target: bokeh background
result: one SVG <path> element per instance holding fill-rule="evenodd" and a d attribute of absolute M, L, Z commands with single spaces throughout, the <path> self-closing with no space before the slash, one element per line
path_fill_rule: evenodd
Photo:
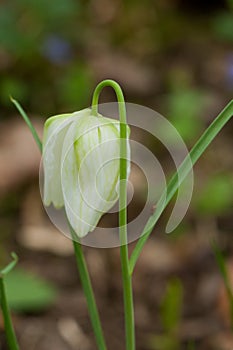
<path fill-rule="evenodd" d="M 233 89 L 233 1 L 139 0 L 86 1 L 72 0 L 18 0 L 2 1 L 0 3 L 0 262 L 3 267 L 9 260 L 9 254 L 13 249 L 21 258 L 17 269 L 8 276 L 7 285 L 16 330 L 22 350 L 89 350 L 96 348 L 79 279 L 76 272 L 71 242 L 56 231 L 47 218 L 42 207 L 38 186 L 38 174 L 40 155 L 29 132 L 9 99 L 10 94 L 23 105 L 41 136 L 44 120 L 49 116 L 90 106 L 93 89 L 100 80 L 107 78 L 115 79 L 121 84 L 127 101 L 144 105 L 157 111 L 168 118 L 178 130 L 190 148 L 208 125 L 232 97 Z M 134 282 L 137 344 L 139 350 L 164 350 L 197 349 L 225 350 L 233 348 L 233 337 L 230 326 L 230 305 L 211 242 L 214 240 L 222 253 L 229 278 L 233 281 L 232 207 L 233 203 L 233 162 L 232 157 L 233 125 L 230 121 L 195 167 L 195 188 L 191 206 L 183 222 L 171 236 L 164 235 L 164 229 L 172 206 L 166 211 L 147 244 L 135 270 Z M 101 250 L 85 248 L 87 258 L 108 343 L 111 350 L 124 349 L 124 335 L 122 293 L 119 256 L 118 249 Z M 171 167 L 169 157 L 162 147 L 155 153 L 168 172 Z M 101 94 L 101 102 L 114 101 L 115 97 L 110 88 Z M 0 315 L 0 348 L 6 349 L 3 322 Z M 142 201 L 139 194 L 134 200 L 135 212 Z M 156 146 L 156 142 L 147 138 L 146 142 L 153 151 Z M 135 180 L 140 189 L 142 176 L 135 174 Z"/>

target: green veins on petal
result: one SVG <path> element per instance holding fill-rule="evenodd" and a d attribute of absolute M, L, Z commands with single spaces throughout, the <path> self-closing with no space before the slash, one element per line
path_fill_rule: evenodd
<path fill-rule="evenodd" d="M 89 232 L 93 231 L 97 225 L 102 215 L 106 212 L 114 205 L 118 198 L 117 187 L 119 180 L 120 131 L 120 125 L 119 121 L 101 116 L 93 116 L 90 109 L 86 109 L 81 111 L 70 114 L 59 115 L 50 118 L 46 121 L 44 129 L 43 148 L 44 182 L 44 204 L 47 206 L 52 204 L 57 208 L 65 207 L 66 213 L 70 223 L 78 237 L 83 237 Z M 127 147 L 127 152 L 129 158 L 130 156 L 129 141 Z M 130 170 L 130 162 L 128 159 L 128 175 Z"/>

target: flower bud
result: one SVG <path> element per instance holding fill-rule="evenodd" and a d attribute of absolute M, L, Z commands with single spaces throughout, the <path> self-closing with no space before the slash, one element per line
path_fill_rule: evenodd
<path fill-rule="evenodd" d="M 44 182 L 44 188 L 43 201 L 46 206 L 53 204 L 55 208 L 65 207 L 66 214 L 70 224 L 79 238 L 83 237 L 89 232 L 93 231 L 97 225 L 102 215 L 108 211 L 116 202 L 118 198 L 118 192 L 120 169 L 120 125 L 119 121 L 101 116 L 93 116 L 90 108 L 81 111 L 70 114 L 59 115 L 49 118 L 46 122 L 44 127 L 43 150 Z M 128 175 L 130 170 L 130 154 L 129 141 L 127 141 L 127 153 Z M 127 127 L 128 133 L 129 136 L 129 127 Z"/>

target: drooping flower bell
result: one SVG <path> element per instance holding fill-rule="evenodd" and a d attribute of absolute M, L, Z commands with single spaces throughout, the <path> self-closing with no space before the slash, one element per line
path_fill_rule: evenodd
<path fill-rule="evenodd" d="M 44 127 L 43 148 L 44 186 L 43 200 L 46 206 L 53 204 L 55 208 L 60 208 L 65 207 L 66 214 L 70 224 L 79 238 L 83 237 L 89 232 L 93 231 L 97 225 L 102 215 L 108 211 L 116 202 L 118 198 L 118 194 L 120 167 L 120 125 L 119 121 L 101 116 L 99 113 L 97 117 L 93 115 L 91 109 L 86 109 L 70 114 L 59 115 L 49 118 L 46 122 Z M 129 142 L 127 139 L 127 169 L 128 175 L 130 170 L 130 151 Z M 129 129 L 127 126 L 127 131 L 129 135 Z"/>

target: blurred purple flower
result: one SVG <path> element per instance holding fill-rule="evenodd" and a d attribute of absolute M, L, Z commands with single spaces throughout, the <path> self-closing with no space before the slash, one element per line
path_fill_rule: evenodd
<path fill-rule="evenodd" d="M 58 64 L 64 64 L 68 62 L 71 59 L 72 55 L 72 50 L 71 45 L 67 41 L 60 37 L 55 35 L 49 35 L 45 40 L 42 47 L 42 54 L 49 60 L 53 63 Z"/>

